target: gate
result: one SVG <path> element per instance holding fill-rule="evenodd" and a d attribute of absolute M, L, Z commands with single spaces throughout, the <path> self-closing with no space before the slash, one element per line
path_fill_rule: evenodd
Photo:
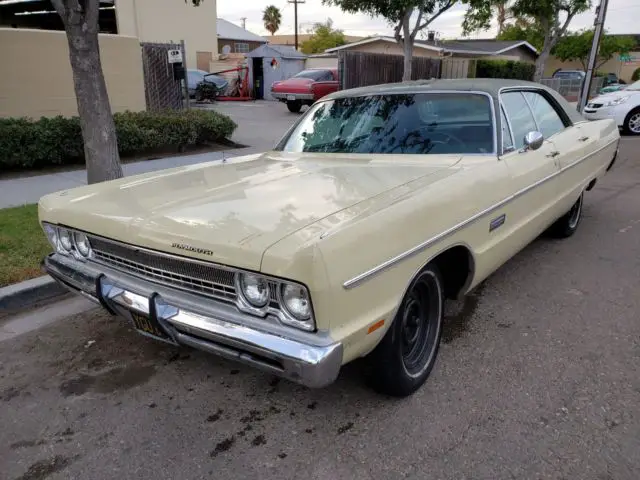
<path fill-rule="evenodd" d="M 141 43 L 144 79 L 145 97 L 148 111 L 172 109 L 176 110 L 184 108 L 184 91 L 183 82 L 175 80 L 173 74 L 173 68 L 168 59 L 168 51 L 173 49 L 182 50 L 183 59 L 186 58 L 184 49 L 181 44 L 171 43 L 146 43 Z"/>

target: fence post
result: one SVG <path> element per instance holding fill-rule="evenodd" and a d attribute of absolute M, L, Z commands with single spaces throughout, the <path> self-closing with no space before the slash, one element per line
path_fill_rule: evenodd
<path fill-rule="evenodd" d="M 188 110 L 190 107 L 190 101 L 188 85 L 188 78 L 186 58 L 186 52 L 184 39 L 180 41 L 183 63 L 183 80 L 184 80 L 185 108 Z"/>

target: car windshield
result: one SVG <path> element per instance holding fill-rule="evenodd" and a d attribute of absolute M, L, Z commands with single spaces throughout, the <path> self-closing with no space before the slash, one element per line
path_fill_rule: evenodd
<path fill-rule="evenodd" d="M 640 80 L 637 81 L 629 85 L 624 89 L 626 90 L 631 90 L 636 91 L 640 90 Z"/>
<path fill-rule="evenodd" d="M 314 105 L 300 122 L 282 142 L 279 149 L 289 152 L 308 152 L 374 154 L 481 154 L 494 152 L 493 118 L 490 100 L 487 95 L 470 93 L 420 93 L 408 94 L 378 95 L 344 98 L 321 102 Z"/>
<path fill-rule="evenodd" d="M 318 81 L 327 76 L 328 71 L 322 70 L 305 70 L 295 75 L 293 78 L 304 78 L 311 79 L 315 81 Z"/>

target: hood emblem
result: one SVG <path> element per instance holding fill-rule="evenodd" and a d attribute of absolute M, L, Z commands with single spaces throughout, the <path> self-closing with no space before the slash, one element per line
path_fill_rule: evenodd
<path fill-rule="evenodd" d="M 213 256 L 213 251 L 206 249 L 196 247 L 186 244 L 174 242 L 171 247 L 175 248 L 188 251 L 195 253 L 207 255 L 211 256 L 212 254 Z"/>

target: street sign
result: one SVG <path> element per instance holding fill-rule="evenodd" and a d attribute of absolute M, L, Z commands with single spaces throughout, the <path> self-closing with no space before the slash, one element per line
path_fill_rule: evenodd
<path fill-rule="evenodd" d="M 169 63 L 181 63 L 183 62 L 182 51 L 178 49 L 171 49 L 173 50 L 168 50 L 168 59 Z"/>

